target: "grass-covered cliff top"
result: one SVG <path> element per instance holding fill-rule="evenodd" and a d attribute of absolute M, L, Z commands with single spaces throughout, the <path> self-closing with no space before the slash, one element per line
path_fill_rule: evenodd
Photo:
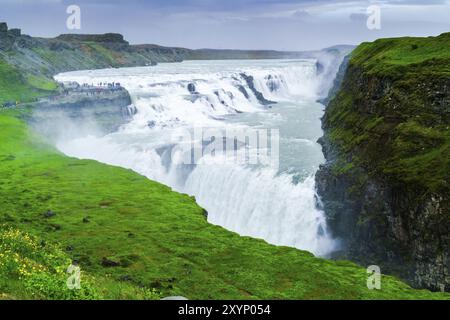
<path fill-rule="evenodd" d="M 53 93 L 57 86 L 53 81 L 43 76 L 38 76 L 21 72 L 15 67 L 10 65 L 0 58 L 0 107 L 7 102 L 14 103 L 28 102 L 41 96 Z"/>
<path fill-rule="evenodd" d="M 17 254 L 19 263 L 13 259 L 9 266 L 0 265 L 0 293 L 7 298 L 78 298 L 82 297 L 131 298 L 153 298 L 159 295 L 182 295 L 194 299 L 374 299 L 409 298 L 450 298 L 446 295 L 414 290 L 392 277 L 382 276 L 382 290 L 369 290 L 366 286 L 367 274 L 365 269 L 349 262 L 328 261 L 316 258 L 309 253 L 291 248 L 271 246 L 263 241 L 240 236 L 208 223 L 201 208 L 189 196 L 176 193 L 131 171 L 90 161 L 68 158 L 47 145 L 32 132 L 19 117 L 19 111 L 2 111 L 0 115 L 0 223 L 0 246 L 9 248 Z M 72 259 L 76 260 L 86 274 L 87 291 L 77 297 L 58 287 L 63 285 L 61 269 Z M 13 236 L 25 232 L 36 240 L 24 241 L 22 236 Z M 41 276 L 31 266 L 47 270 Z"/>
<path fill-rule="evenodd" d="M 439 36 L 423 38 L 419 37 L 390 38 L 380 39 L 370 43 L 363 43 L 354 50 L 352 54 L 352 64 L 360 66 L 369 74 L 379 74 L 393 77 L 394 76 L 399 77 L 404 76 L 404 73 L 423 73 L 427 74 L 432 73 L 436 75 L 450 76 L 450 52 L 449 47 L 450 37 L 450 33 L 445 33 Z"/>
<path fill-rule="evenodd" d="M 341 170 L 350 169 L 355 165 L 362 165 L 372 174 L 383 180 L 387 179 L 394 186 L 406 187 L 421 190 L 425 192 L 436 192 L 448 196 L 450 188 L 450 46 L 450 32 L 437 37 L 381 39 L 371 43 L 363 43 L 352 53 L 346 75 L 340 91 L 331 102 L 326 114 L 325 125 L 329 132 L 329 137 L 343 152 L 343 158 L 352 160 L 346 165 L 339 164 Z"/>

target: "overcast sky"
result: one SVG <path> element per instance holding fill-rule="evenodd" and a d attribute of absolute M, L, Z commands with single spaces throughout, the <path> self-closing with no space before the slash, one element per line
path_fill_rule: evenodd
<path fill-rule="evenodd" d="M 68 5 L 75 4 L 81 8 L 82 29 L 76 33 L 96 33 L 115 32 L 122 33 L 130 43 L 154 43 L 163 45 L 193 48 L 271 49 L 284 50 L 294 50 L 317 49 L 337 44 L 356 44 L 382 37 L 436 35 L 450 30 L 450 0 L 385 0 L 381 1 L 321 0 L 121 0 L 0 0 L 0 21 L 7 21 L 9 26 L 22 28 L 23 32 L 35 36 L 52 37 L 62 33 L 74 32 L 66 28 L 67 10 Z M 381 30 L 370 30 L 366 27 L 367 15 L 366 10 L 372 3 L 381 6 Z"/>

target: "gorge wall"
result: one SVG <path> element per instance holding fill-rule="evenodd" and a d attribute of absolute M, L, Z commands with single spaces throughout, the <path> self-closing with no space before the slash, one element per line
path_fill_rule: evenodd
<path fill-rule="evenodd" d="M 337 256 L 351 259 L 365 265 L 380 265 L 382 272 L 397 275 L 416 287 L 440 291 L 449 291 L 450 285 L 450 184 L 450 32 L 433 38 L 412 38 L 384 39 L 362 44 L 352 53 L 348 62 L 341 71 L 336 84 L 341 89 L 332 91 L 335 95 L 329 103 L 323 121 L 324 137 L 320 140 L 327 160 L 316 175 L 317 189 L 322 198 L 329 225 L 334 235 L 342 241 L 342 250 Z"/>

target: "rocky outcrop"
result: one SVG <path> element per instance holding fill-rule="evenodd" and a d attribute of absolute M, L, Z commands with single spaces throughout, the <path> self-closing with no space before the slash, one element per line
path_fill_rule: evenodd
<path fill-rule="evenodd" d="M 8 27 L 7 23 L 0 23 L 0 50 L 6 50 L 10 48 L 13 44 L 17 36 L 20 36 L 21 32 L 20 29 L 13 29 L 9 30 Z"/>
<path fill-rule="evenodd" d="M 327 162 L 320 169 L 316 176 L 318 192 L 321 197 L 331 231 L 342 243 L 341 251 L 334 254 L 340 258 L 347 258 L 365 265 L 379 265 L 383 272 L 401 277 L 415 287 L 441 291 L 450 291 L 450 147 L 450 77 L 444 72 L 450 61 L 450 34 L 445 34 L 435 38 L 387 39 L 361 45 L 352 55 L 339 90 L 329 104 L 323 119 L 324 137 L 320 139 Z"/>
<path fill-rule="evenodd" d="M 87 42 L 110 43 L 120 43 L 128 45 L 130 44 L 126 41 L 125 42 L 123 35 L 114 33 L 109 33 L 105 34 L 101 34 L 97 35 L 93 34 L 63 34 L 55 38 L 63 41 L 74 42 Z"/>
<path fill-rule="evenodd" d="M 252 91 L 254 95 L 257 99 L 262 105 L 272 105 L 277 103 L 266 99 L 263 94 L 256 89 L 254 84 L 254 80 L 253 76 L 250 76 L 244 73 L 239 74 L 245 82 L 246 81 L 248 88 Z M 244 94 L 244 96 L 248 97 L 248 94 Z M 241 92 L 243 92 L 242 89 Z"/>
<path fill-rule="evenodd" d="M 131 98 L 126 90 L 122 88 L 116 88 L 112 89 L 104 88 L 89 88 L 87 89 L 70 89 L 58 95 L 42 99 L 38 102 L 32 104 L 33 108 L 33 112 L 29 119 L 29 123 L 42 134 L 52 140 L 74 139 L 88 133 L 92 133 L 102 135 L 115 131 L 122 125 L 129 121 L 136 111 L 132 104 Z"/>
<path fill-rule="evenodd" d="M 21 35 L 21 29 L 15 28 L 9 30 L 10 34 L 14 37 L 20 37 Z"/>

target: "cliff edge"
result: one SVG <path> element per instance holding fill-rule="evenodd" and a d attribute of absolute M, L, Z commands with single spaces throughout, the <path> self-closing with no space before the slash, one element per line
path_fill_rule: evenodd
<path fill-rule="evenodd" d="M 316 176 L 317 186 L 333 234 L 342 240 L 342 251 L 339 255 L 366 265 L 379 265 L 382 271 L 400 276 L 414 286 L 439 291 L 449 291 L 450 285 L 449 265 L 450 237 L 450 32 L 437 37 L 385 39 L 361 44 L 350 56 L 340 88 L 328 106 L 323 120 L 324 136 L 321 141 L 327 161 L 320 169 Z"/>

